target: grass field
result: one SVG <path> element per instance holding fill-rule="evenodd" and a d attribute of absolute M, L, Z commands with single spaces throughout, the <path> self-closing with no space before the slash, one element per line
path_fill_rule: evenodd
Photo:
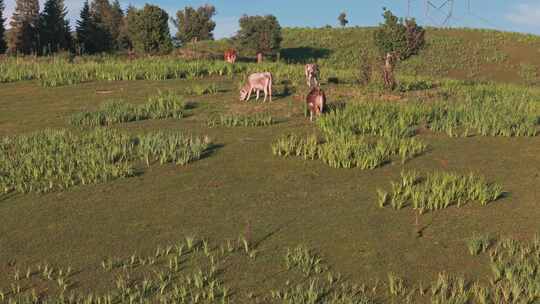
<path fill-rule="evenodd" d="M 164 106 L 159 115 L 116 120 L 105 127 L 133 139 L 133 157 L 125 156 L 132 174 L 40 193 L 0 189 L 0 303 L 30 303 L 49 300 L 86 303 L 323 303 L 536 303 L 540 297 L 539 277 L 540 269 L 540 135 L 540 92 L 536 87 L 499 84 L 480 84 L 428 78 L 432 85 L 390 94 L 354 84 L 323 84 L 334 112 L 311 124 L 299 99 L 305 88 L 299 86 L 291 93 L 286 84 L 275 85 L 274 103 L 238 102 L 238 75 L 221 76 L 213 75 L 204 78 L 132 81 L 95 81 L 45 88 L 40 81 L 19 81 L 0 84 L 0 151 L 6 155 L 16 154 L 6 137 L 16 138 L 46 129 L 67 130 L 84 142 L 84 134 L 91 133 L 95 125 L 73 124 L 73 118 L 83 112 L 113 117 L 116 108 L 106 108 L 113 101 L 128 105 L 125 110 L 146 109 L 155 96 L 175 96 L 175 106 Z M 160 131 L 164 134 L 180 133 L 205 143 L 203 155 L 181 164 L 160 161 L 158 148 L 148 162 L 136 150 L 145 135 Z M 273 145 L 289 133 L 309 142 L 288 157 L 273 155 Z M 448 194 L 449 204 L 415 208 L 413 195 L 424 193 L 433 201 L 440 191 L 443 202 Z M 403 159 L 394 145 L 401 140 L 422 143 L 426 148 Z M 380 191 L 406 200 L 401 207 L 380 208 Z M 382 157 L 375 167 L 363 168 L 333 164 L 360 161 L 373 154 Z M 485 201 L 474 195 L 475 185 L 494 196 Z M 6 163 L 0 163 L 0 178 L 10 178 Z M 459 184 L 460 176 L 472 175 L 470 183 Z M 165 135 L 159 135 L 154 142 L 166 142 Z M 412 83 L 425 81 L 401 76 Z M 213 88 L 199 95 L 200 88 Z M 417 172 L 418 182 L 409 172 Z"/>

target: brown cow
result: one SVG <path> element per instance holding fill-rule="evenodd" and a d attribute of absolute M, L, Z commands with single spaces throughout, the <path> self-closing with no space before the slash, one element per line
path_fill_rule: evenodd
<path fill-rule="evenodd" d="M 313 118 L 314 114 L 318 116 L 320 116 L 323 112 L 325 107 L 326 101 L 326 96 L 323 90 L 318 86 L 312 88 L 306 98 L 306 101 L 308 109 L 310 113 L 310 121 L 313 121 Z"/>
<path fill-rule="evenodd" d="M 271 103 L 272 99 L 272 82 L 273 78 L 271 73 L 267 72 L 262 73 L 255 73 L 250 75 L 247 82 L 240 91 L 240 101 L 249 101 L 249 100 L 254 89 L 257 93 L 257 100 L 259 99 L 259 95 L 260 91 L 264 91 L 265 96 L 264 101 L 265 103 L 268 95 L 269 95 Z"/>
<path fill-rule="evenodd" d="M 234 64 L 237 58 L 237 51 L 234 49 L 228 49 L 224 54 L 224 60 L 229 63 Z"/>

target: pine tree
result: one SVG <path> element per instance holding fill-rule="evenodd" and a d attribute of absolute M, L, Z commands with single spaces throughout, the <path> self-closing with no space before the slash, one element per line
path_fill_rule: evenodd
<path fill-rule="evenodd" d="M 40 46 L 40 51 L 44 54 L 53 53 L 62 50 L 67 50 L 71 48 L 71 43 L 72 41 L 70 33 L 69 21 L 65 19 L 67 11 L 62 0 L 46 0 L 43 11 L 40 16 L 39 28 Z"/>
<path fill-rule="evenodd" d="M 16 0 L 16 6 L 10 24 L 11 28 L 8 39 L 8 48 L 10 53 L 19 53 L 28 54 L 36 52 L 38 48 L 38 31 L 37 31 L 39 19 L 39 4 L 38 0 Z"/>
<path fill-rule="evenodd" d="M 99 48 L 94 40 L 93 40 L 96 34 L 97 27 L 91 15 L 90 8 L 88 1 L 85 2 L 82 9 L 80 14 L 80 18 L 77 22 L 76 31 L 76 37 L 78 48 L 80 53 L 93 53 L 97 52 Z"/>
<path fill-rule="evenodd" d="M 4 0 L 0 0 L 0 54 L 2 54 L 6 52 L 7 46 L 6 42 L 4 38 L 5 32 L 5 26 L 4 28 L 5 18 L 3 17 L 4 9 L 5 9 Z"/>
<path fill-rule="evenodd" d="M 125 31 L 124 26 L 124 13 L 121 7 L 119 0 L 114 0 L 114 1 L 111 7 L 111 20 L 110 29 L 112 38 L 114 41 L 114 48 L 119 50 L 124 48 L 124 42 L 125 38 L 124 31 Z"/>
<path fill-rule="evenodd" d="M 99 46 L 99 52 L 108 51 L 112 50 L 115 44 L 113 35 L 116 30 L 114 28 L 112 6 L 108 0 L 94 0 L 91 5 L 91 15 L 96 25 L 96 29 L 94 39 L 96 39 L 96 45 Z"/>

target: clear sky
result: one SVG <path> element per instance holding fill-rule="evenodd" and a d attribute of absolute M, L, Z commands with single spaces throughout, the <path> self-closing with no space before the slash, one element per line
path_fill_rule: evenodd
<path fill-rule="evenodd" d="M 397 16 L 414 16 L 422 25 L 442 25 L 447 15 L 448 7 L 442 5 L 448 0 L 428 0 L 432 5 L 427 13 L 425 8 L 427 0 L 410 0 L 412 8 L 408 9 L 408 0 L 255 0 L 224 0 L 206 1 L 192 0 L 188 1 L 178 0 L 121 0 L 122 5 L 126 7 L 130 4 L 140 7 L 147 3 L 156 4 L 167 10 L 172 17 L 178 9 L 188 6 L 197 6 L 207 3 L 216 6 L 218 13 L 215 18 L 217 25 L 215 31 L 216 38 L 228 37 L 234 34 L 238 27 L 238 18 L 244 14 L 253 15 L 274 14 L 283 26 L 302 26 L 317 27 L 327 25 L 337 25 L 337 17 L 342 10 L 348 13 L 349 25 L 376 25 L 382 20 L 381 14 L 383 6 L 390 8 Z M 540 35 L 540 0 L 454 0 L 454 14 L 447 24 L 450 26 L 491 28 L 508 31 L 528 32 Z M 84 0 L 64 0 L 69 10 L 69 17 L 72 25 L 77 18 Z M 6 6 L 5 16 L 10 17 L 14 7 L 15 0 L 5 0 Z M 433 7 L 443 6 L 440 12 Z M 39 0 L 42 6 L 44 0 Z"/>

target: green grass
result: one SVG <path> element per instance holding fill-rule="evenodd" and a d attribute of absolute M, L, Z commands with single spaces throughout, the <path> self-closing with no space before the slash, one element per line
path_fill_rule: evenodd
<path fill-rule="evenodd" d="M 186 104 L 182 99 L 182 97 L 172 92 L 161 92 L 156 95 L 150 97 L 147 103 L 137 106 L 120 101 L 109 101 L 101 105 L 100 109 L 96 111 L 86 111 L 73 114 L 70 118 L 70 124 L 76 126 L 84 126 L 88 127 L 105 126 L 121 123 L 151 119 L 163 119 L 170 118 L 181 119 L 184 115 L 186 108 Z"/>
<path fill-rule="evenodd" d="M 210 118 L 207 122 L 208 127 L 216 127 L 220 126 L 227 127 L 264 127 L 269 126 L 275 123 L 275 119 L 271 115 L 267 113 L 257 113 L 252 115 L 224 114 L 220 114 L 219 116 Z"/>
<path fill-rule="evenodd" d="M 69 125 L 69 117 L 82 109 L 97 109 L 108 100 L 124 100 L 137 108 L 158 90 L 180 92 L 192 86 L 216 84 L 220 90 L 214 95 L 189 96 L 190 112 L 181 119 L 149 119 L 109 126 L 107 131 L 131 138 L 146 138 L 147 149 L 139 150 L 142 141 L 136 141 L 133 157 L 134 176 L 43 193 L 22 194 L 15 191 L 0 195 L 0 210 L 3 219 L 0 228 L 0 290 L 6 298 L 25 303 L 23 297 L 35 294 L 54 303 L 66 285 L 65 295 L 82 299 L 111 296 L 147 300 L 150 304 L 174 295 L 174 283 L 192 292 L 186 297 L 210 295 L 209 282 L 194 286 L 200 275 L 210 277 L 212 255 L 218 269 L 214 279 L 227 289 L 229 303 L 278 303 L 314 301 L 318 303 L 458 303 L 465 297 L 471 302 L 509 303 L 535 296 L 537 277 L 537 244 L 525 241 L 538 231 L 538 169 L 540 149 L 539 136 L 502 136 L 498 130 L 515 132 L 539 116 L 537 88 L 435 79 L 406 79 L 411 90 L 389 93 L 350 84 L 323 85 L 330 99 L 329 107 L 351 112 L 351 117 L 339 117 L 343 123 L 327 124 L 328 132 L 304 118 L 301 103 L 289 94 L 278 95 L 271 105 L 238 102 L 235 84 L 241 77 L 213 74 L 211 79 L 171 79 L 159 81 L 100 81 L 45 89 L 37 80 L 0 84 L 0 134 L 15 140 L 49 128 L 81 139 L 94 131 Z M 414 225 L 417 212 L 408 206 L 399 212 L 378 208 L 378 189 L 385 189 L 390 200 L 390 181 L 401 181 L 400 172 L 476 172 L 488 182 L 497 181 L 509 195 L 485 207 L 475 201 L 464 208 L 451 208 L 423 214 Z M 288 117 L 269 128 L 239 128 L 209 127 L 208 120 L 223 115 L 241 116 L 264 112 L 273 117 Z M 434 108 L 456 113 L 464 103 L 475 112 L 506 121 L 501 126 L 484 123 L 482 117 L 463 120 L 467 112 L 460 114 L 454 137 L 444 130 L 433 130 L 432 117 L 440 121 L 445 116 L 432 116 Z M 332 159 L 339 166 L 358 163 L 347 153 L 378 148 L 391 158 L 373 170 L 343 170 L 327 165 Z M 183 161 L 184 141 L 192 138 L 194 145 L 207 143 L 206 134 L 219 149 L 202 153 L 199 160 L 184 166 L 154 164 Z M 294 134 L 305 148 L 287 150 L 290 157 L 272 157 L 271 145 L 284 134 Z M 471 256 L 466 241 L 473 231 L 499 239 L 477 256 Z M 398 147 L 401 142 L 412 142 L 428 148 L 418 157 L 401 158 Z M 290 66 L 279 72 L 283 80 L 290 74 L 302 79 L 301 66 Z M 302 266 L 287 270 L 286 247 Z M 160 283 L 170 273 L 176 274 L 161 296 Z M 422 81 L 433 82 L 430 89 L 411 89 Z M 223 290 L 214 288 L 215 302 L 221 303 Z M 115 148 L 114 140 L 104 141 L 105 150 Z M 0 161 L 0 170 L 3 174 L 11 161 Z M 484 137 L 474 121 L 490 130 Z M 309 251 L 295 255 L 297 243 Z M 329 142 L 324 159 L 317 152 Z M 355 107 L 365 118 L 353 119 Z M 73 153 L 88 153 L 82 144 Z M 520 241 L 502 241 L 498 236 L 514 238 Z M 53 159 L 64 154 L 42 153 Z M 415 225 L 422 235 L 409 233 Z M 280 69 L 280 64 L 269 64 L 265 67 Z M 178 139 L 174 134 L 193 134 Z M 184 257 L 175 262 L 179 250 Z M 26 160 L 21 150 L 17 159 Z M 276 80 L 278 93 L 283 86 Z M 394 279 L 390 289 L 389 273 Z"/>
<path fill-rule="evenodd" d="M 475 233 L 474 235 L 467 240 L 467 246 L 470 254 L 473 255 L 477 255 L 481 253 L 485 253 L 489 248 L 491 245 L 493 241 L 493 239 L 490 235 L 486 234 L 482 235 Z"/>
<path fill-rule="evenodd" d="M 415 139 L 398 139 L 394 138 L 378 140 L 374 143 L 362 138 L 350 137 L 339 137 L 330 141 L 324 142 L 320 142 L 315 135 L 305 137 L 293 134 L 288 134 L 277 139 L 272 145 L 272 151 L 274 155 L 283 157 L 296 156 L 308 160 L 320 159 L 332 168 L 360 168 L 364 170 L 377 168 L 399 156 L 403 162 L 419 155 L 426 150 L 426 145 Z"/>
<path fill-rule="evenodd" d="M 503 193 L 502 186 L 495 184 L 486 182 L 484 178 L 473 174 L 465 175 L 460 175 L 455 173 L 439 172 L 432 173 L 425 176 L 419 176 L 416 172 L 402 172 L 400 182 L 391 182 L 391 191 L 387 192 L 379 189 L 377 192 L 379 199 L 379 206 L 383 207 L 388 205 L 397 210 L 410 206 L 421 214 L 426 212 L 440 210 L 455 205 L 459 208 L 469 202 L 477 202 L 483 206 L 501 197 Z"/>
<path fill-rule="evenodd" d="M 150 133 L 138 136 L 132 136 L 109 129 L 97 129 L 80 134 L 75 133 L 64 130 L 46 130 L 27 135 L 3 138 L 0 147 L 0 162 L 2 166 L 0 177 L 0 188 L 3 193 L 18 192 L 22 193 L 60 191 L 78 185 L 85 185 L 104 182 L 120 178 L 134 176 L 134 161 L 145 160 L 148 166 L 152 160 L 157 160 L 162 164 L 171 162 L 181 166 L 193 161 L 198 160 L 209 147 L 210 141 L 206 138 L 194 138 L 178 133 L 166 133 L 162 132 Z"/>
<path fill-rule="evenodd" d="M 379 282 L 372 284 L 353 282 L 330 269 L 316 256 L 303 246 L 287 249 L 286 260 L 287 264 L 286 281 L 280 281 L 286 288 L 265 290 L 261 295 L 245 290 L 232 289 L 229 274 L 231 263 L 239 267 L 250 261 L 239 251 L 226 251 L 223 243 L 209 244 L 205 239 L 190 246 L 189 241 L 178 241 L 165 246 L 158 246 L 153 253 L 146 255 L 136 254 L 119 258 L 106 257 L 101 263 L 100 278 L 110 280 L 108 291 L 83 291 L 78 287 L 77 270 L 69 266 L 64 268 L 43 263 L 22 268 L 14 267 L 8 288 L 0 288 L 0 300 L 7 303 L 131 303 L 135 302 L 186 303 L 231 303 L 237 301 L 240 294 L 244 294 L 248 301 L 264 301 L 268 303 L 304 303 L 308 304 L 325 303 L 333 304 L 348 303 L 370 304 L 383 302 L 375 300 Z M 504 239 L 496 242 L 490 251 L 492 274 L 485 283 L 467 281 L 463 278 L 442 272 L 432 279 L 427 289 L 421 284 L 405 282 L 403 278 L 390 271 L 386 285 L 388 298 L 384 303 L 422 303 L 427 300 L 431 303 L 524 303 L 534 303 L 540 294 L 540 286 L 538 272 L 540 265 L 538 257 L 540 243 L 538 237 L 530 242 L 520 242 L 510 239 Z M 301 271 L 303 279 L 296 281 L 296 269 Z M 43 287 L 48 291 L 42 294 Z"/>
<path fill-rule="evenodd" d="M 454 97 L 447 101 L 437 101 L 433 103 L 412 102 L 402 105 L 377 102 L 365 102 L 331 112 L 318 121 L 318 125 L 327 138 L 332 138 L 352 134 L 400 138 L 414 136 L 417 130 L 422 126 L 437 132 L 446 133 L 450 137 L 462 136 L 466 137 L 475 135 L 484 136 L 537 136 L 540 123 L 540 104 L 536 101 L 539 93 L 520 90 L 515 87 L 490 85 L 466 86 L 447 81 L 444 85 L 444 91 Z"/>

